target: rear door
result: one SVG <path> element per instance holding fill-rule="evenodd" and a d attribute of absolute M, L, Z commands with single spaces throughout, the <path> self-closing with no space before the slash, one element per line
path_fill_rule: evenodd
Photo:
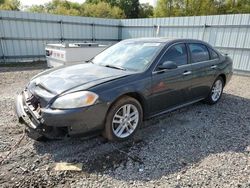
<path fill-rule="evenodd" d="M 192 98 L 195 99 L 205 98 L 209 94 L 212 83 L 213 83 L 217 68 L 217 64 L 219 63 L 219 57 L 217 53 L 209 47 L 201 43 L 188 43 L 188 47 L 191 58 L 192 69 L 193 77 L 192 86 L 191 90 Z"/>
<path fill-rule="evenodd" d="M 188 63 L 188 57 L 187 48 L 184 43 L 173 44 L 170 48 L 168 48 L 159 61 L 157 66 L 154 71 L 152 75 L 152 82 L 151 93 L 152 91 L 151 100 L 151 111 L 153 114 L 160 113 L 160 112 L 180 105 L 186 102 L 192 82 L 192 77 L 191 64 Z M 172 61 L 176 63 L 178 67 L 175 69 L 169 69 L 164 71 L 157 69 L 157 67 L 167 61 Z"/>

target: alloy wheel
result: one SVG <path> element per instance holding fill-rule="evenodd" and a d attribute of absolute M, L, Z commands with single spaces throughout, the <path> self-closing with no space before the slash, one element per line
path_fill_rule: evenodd
<path fill-rule="evenodd" d="M 112 130 L 115 136 L 116 136 L 119 138 L 125 138 L 131 135 L 135 130 L 138 125 L 139 121 L 139 114 L 138 110 L 135 105 L 131 104 L 126 104 L 122 106 L 121 106 L 115 114 L 112 121 Z"/>
<path fill-rule="evenodd" d="M 212 89 L 212 93 L 211 97 L 214 102 L 217 102 L 215 101 L 219 100 L 220 97 L 222 92 L 223 86 L 223 84 L 221 80 L 219 78 L 214 84 Z"/>

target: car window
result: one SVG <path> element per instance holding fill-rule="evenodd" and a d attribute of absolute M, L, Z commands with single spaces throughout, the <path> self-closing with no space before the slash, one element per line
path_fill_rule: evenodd
<path fill-rule="evenodd" d="M 209 60 L 209 54 L 208 50 L 206 46 L 202 44 L 198 44 L 198 43 L 196 44 L 188 44 L 191 54 L 192 63 L 200 62 Z"/>
<path fill-rule="evenodd" d="M 108 48 L 93 58 L 92 61 L 95 64 L 103 66 L 121 67 L 127 70 L 134 71 L 142 71 L 146 69 L 150 64 L 154 57 L 162 48 L 162 44 L 157 42 L 132 42 L 122 41 Z"/>
<path fill-rule="evenodd" d="M 166 51 L 166 53 L 165 53 L 160 61 L 160 62 L 159 66 L 160 65 L 167 61 L 172 61 L 176 63 L 178 67 L 179 66 L 187 64 L 188 60 L 187 62 L 187 50 L 185 44 L 177 44 L 173 46 Z"/>
<path fill-rule="evenodd" d="M 213 60 L 213 59 L 217 59 L 220 57 L 218 55 L 213 49 L 209 48 L 210 55 L 210 59 Z"/>

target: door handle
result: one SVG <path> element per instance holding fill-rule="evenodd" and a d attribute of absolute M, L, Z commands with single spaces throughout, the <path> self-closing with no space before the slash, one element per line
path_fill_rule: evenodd
<path fill-rule="evenodd" d="M 217 65 L 213 65 L 209 68 L 213 69 L 217 68 Z"/>
<path fill-rule="evenodd" d="M 184 76 L 189 75 L 193 72 L 190 71 L 187 71 L 183 72 L 183 74 Z"/>

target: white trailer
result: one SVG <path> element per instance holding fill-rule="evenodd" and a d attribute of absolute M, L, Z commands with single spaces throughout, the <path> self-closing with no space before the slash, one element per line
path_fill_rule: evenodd
<path fill-rule="evenodd" d="M 64 44 L 47 44 L 45 49 L 46 53 L 47 66 L 50 67 L 56 67 L 64 65 L 68 65 L 74 63 L 87 61 L 89 60 L 109 46 L 105 45 L 101 45 L 96 43 L 66 43 Z"/>

